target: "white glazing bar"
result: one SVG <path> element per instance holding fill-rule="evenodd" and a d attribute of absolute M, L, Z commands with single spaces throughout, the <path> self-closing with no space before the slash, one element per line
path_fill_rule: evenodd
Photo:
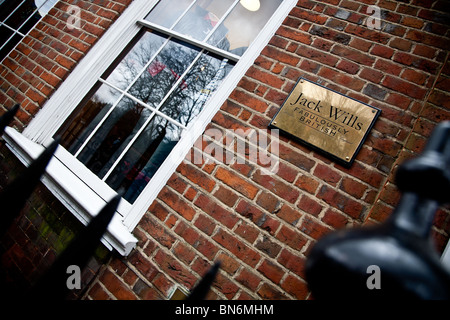
<path fill-rule="evenodd" d="M 199 41 L 193 38 L 187 37 L 183 34 L 144 20 L 139 20 L 138 23 L 145 27 L 165 34 L 171 36 L 175 38 L 196 46 L 207 51 L 208 51 L 235 62 L 239 62 L 240 56 L 234 54 L 224 50 L 218 48 L 202 41 Z"/>
<path fill-rule="evenodd" d="M 187 129 L 187 127 L 177 121 L 173 119 L 149 105 L 138 99 L 130 94 L 126 92 L 124 92 L 115 86 L 109 83 L 102 79 L 98 79 L 101 80 L 99 81 L 109 86 L 114 89 L 119 91 L 123 93 L 123 95 L 137 103 L 149 109 L 154 112 L 158 115 L 173 123 L 175 125 L 184 129 Z"/>
<path fill-rule="evenodd" d="M 176 20 L 172 25 L 170 28 L 171 29 L 173 29 L 176 25 L 187 13 L 194 5 L 197 1 L 198 0 L 193 0 L 191 3 L 186 9 Z"/>
<path fill-rule="evenodd" d="M 22 4 L 26 2 L 26 0 L 23 0 L 10 14 L 6 17 L 2 23 L 3 25 L 4 23 L 4 22 L 10 18 L 18 9 Z"/>
<path fill-rule="evenodd" d="M 235 1 L 219 20 L 211 31 L 203 41 L 206 43 L 209 39 L 220 26 L 233 10 L 239 2 L 241 0 L 235 0 Z"/>
<path fill-rule="evenodd" d="M 161 46 L 137 75 L 133 81 L 128 85 L 124 92 L 123 90 L 119 89 L 105 80 L 100 77 L 98 80 L 103 83 L 104 83 L 120 92 L 120 96 L 119 97 L 108 112 L 105 115 L 100 122 L 89 135 L 74 155 L 76 157 L 77 157 L 95 134 L 100 128 L 118 104 L 123 98 L 128 90 L 133 86 L 143 73 L 153 61 L 156 57 L 170 41 L 170 36 Z"/>
<path fill-rule="evenodd" d="M 108 178 L 118 164 L 141 134 L 145 129 L 152 119 L 155 113 L 159 115 L 165 114 L 159 111 L 159 110 L 169 98 L 175 89 L 180 85 L 187 74 L 192 69 L 195 64 L 199 59 L 204 52 L 202 49 L 193 60 L 182 75 L 179 78 L 162 100 L 155 109 L 149 108 L 153 112 L 138 131 L 121 153 L 108 171 L 102 179 L 104 182 Z M 186 127 L 177 122 L 176 126 L 183 128 L 184 131 Z M 163 117 L 170 121 L 171 118 L 167 116 L 169 118 Z M 106 81 L 104 82 L 109 85 Z"/>

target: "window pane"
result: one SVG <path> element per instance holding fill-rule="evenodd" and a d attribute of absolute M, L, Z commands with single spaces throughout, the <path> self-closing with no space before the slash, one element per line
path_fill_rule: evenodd
<path fill-rule="evenodd" d="M 172 26 L 194 0 L 178 0 L 174 6 L 174 0 L 161 0 L 155 7 L 147 16 L 147 17 L 144 19 L 170 29 Z"/>
<path fill-rule="evenodd" d="M 167 120 L 160 117 L 154 117 L 142 133 L 112 172 L 105 182 L 121 194 L 123 198 L 131 203 L 133 203 L 167 157 L 180 138 L 181 130 Z"/>
<path fill-rule="evenodd" d="M 208 41 L 208 43 L 238 55 L 242 55 L 264 26 L 281 3 L 283 0 L 260 0 L 260 8 L 256 11 L 251 11 L 246 9 L 239 3 L 227 17 L 223 23 L 222 28 L 217 29 L 213 36 Z M 224 37 L 223 30 L 227 29 L 227 33 Z"/>
<path fill-rule="evenodd" d="M 225 59 L 209 54 L 203 54 L 200 58 L 189 72 L 183 81 L 170 96 L 159 110 L 186 126 L 202 109 L 208 99 L 229 72 L 233 66 Z"/>
<path fill-rule="evenodd" d="M 142 74 L 129 91 L 130 94 L 151 106 L 157 108 L 160 103 L 172 87 L 183 74 L 198 55 L 201 50 L 177 40 L 172 40 L 166 45 L 148 67 L 146 71 Z"/>
<path fill-rule="evenodd" d="M 197 2 L 175 26 L 174 30 L 194 38 L 201 41 L 205 39 L 213 29 L 232 4 L 233 4 L 234 0 L 227 0 L 217 1 L 203 0 Z M 226 36 L 227 30 L 220 26 L 221 31 L 214 34 L 218 35 Z"/>
<path fill-rule="evenodd" d="M 151 111 L 147 108 L 135 102 L 128 98 L 123 98 L 106 119 L 94 135 L 88 142 L 77 158 L 87 166 L 90 170 L 101 178 L 106 174 L 109 169 L 128 145 L 131 141 L 137 132 L 144 124 L 146 119 L 151 115 Z"/>
<path fill-rule="evenodd" d="M 0 25 L 0 60 L 4 58 L 15 46 L 22 38 L 21 34 L 16 33 L 9 28 L 11 28 L 23 34 L 25 34 L 38 22 L 41 17 L 38 12 L 34 0 L 25 0 L 23 3 L 15 0 L 7 0 L 3 1 L 0 1 L 0 21 L 6 25 Z"/>
<path fill-rule="evenodd" d="M 145 32 L 140 38 L 130 51 L 120 62 L 106 80 L 110 83 L 119 88 L 125 90 L 140 74 L 164 43 L 167 39 L 167 37 L 157 33 Z"/>
<path fill-rule="evenodd" d="M 91 98 L 83 104 L 82 102 L 65 122 L 56 135 L 61 137 L 61 145 L 70 152 L 75 155 L 84 142 L 89 136 L 112 107 L 121 97 L 120 92 L 117 91 L 106 85 L 98 85 L 94 89 L 94 94 L 90 95 L 88 94 Z"/>

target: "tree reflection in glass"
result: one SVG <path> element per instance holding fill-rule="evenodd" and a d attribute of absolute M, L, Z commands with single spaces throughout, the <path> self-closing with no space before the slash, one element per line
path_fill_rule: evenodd
<path fill-rule="evenodd" d="M 233 66 L 227 60 L 211 54 L 181 41 L 168 38 L 153 32 L 145 32 L 138 39 L 130 50 L 116 64 L 115 69 L 111 70 L 79 106 L 58 132 L 62 139 L 62 145 L 95 174 L 120 194 L 132 204 L 179 140 L 183 130 L 201 111 L 207 100 Z"/>

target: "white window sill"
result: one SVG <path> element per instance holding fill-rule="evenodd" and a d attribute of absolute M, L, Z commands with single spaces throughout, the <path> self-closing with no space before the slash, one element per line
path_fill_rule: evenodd
<path fill-rule="evenodd" d="M 43 183 L 53 194 L 57 198 L 75 215 L 75 217 L 85 225 L 102 209 L 106 202 L 61 162 L 54 156 L 46 168 L 46 172 L 41 179 Z M 123 223 L 122 216 L 116 213 L 109 225 L 101 241 L 109 250 L 116 249 L 122 256 L 127 256 L 136 245 L 137 240 Z M 7 127 L 3 136 L 8 147 L 26 167 L 43 152 L 44 147 L 30 140 L 12 128 Z"/>

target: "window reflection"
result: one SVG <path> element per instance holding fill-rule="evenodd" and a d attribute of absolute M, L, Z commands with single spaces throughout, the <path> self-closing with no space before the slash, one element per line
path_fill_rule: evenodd
<path fill-rule="evenodd" d="M 283 0 L 260 0 L 260 5 L 259 9 L 255 11 L 251 11 L 245 8 L 239 1 L 227 0 L 218 1 L 206 0 L 201 0 L 193 1 L 191 8 L 186 1 L 182 1 L 180 7 L 169 6 L 169 2 L 173 4 L 173 0 L 161 0 L 155 8 L 145 19 L 151 22 L 159 24 L 200 41 L 204 41 L 221 49 L 228 51 L 237 55 L 242 55 L 252 42 L 270 18 L 282 1 Z"/>
<path fill-rule="evenodd" d="M 77 157 L 82 162 L 94 173 L 102 179 L 109 169 L 134 137 L 140 128 L 144 125 L 145 121 L 151 114 L 150 110 L 128 98 L 123 98 L 98 129 L 93 137 L 89 141 Z"/>
<path fill-rule="evenodd" d="M 143 132 L 125 155 L 105 182 L 124 196 L 122 197 L 132 204 L 148 183 L 163 162 L 167 157 L 180 138 L 181 130 L 167 120 L 160 117 L 154 117 L 150 123 L 145 128 Z"/>
<path fill-rule="evenodd" d="M 246 9 L 239 3 L 225 19 L 222 24 L 228 31 L 228 32 L 225 38 L 221 36 L 219 28 L 208 41 L 208 43 L 238 55 L 242 55 L 264 26 L 275 11 L 277 7 L 281 4 L 282 0 L 260 0 L 260 9 L 256 11 L 250 11 Z M 220 33 L 217 36 L 216 33 Z"/>
<path fill-rule="evenodd" d="M 99 83 L 79 106 L 57 133 L 62 137 L 62 145 L 95 174 L 130 202 L 134 201 L 168 155 L 179 139 L 183 129 L 198 115 L 209 98 L 234 65 L 227 60 L 212 54 L 179 40 L 170 39 L 155 33 L 147 32 L 139 36 L 126 54 L 116 63 L 116 67 L 103 77 L 103 84 Z"/>

